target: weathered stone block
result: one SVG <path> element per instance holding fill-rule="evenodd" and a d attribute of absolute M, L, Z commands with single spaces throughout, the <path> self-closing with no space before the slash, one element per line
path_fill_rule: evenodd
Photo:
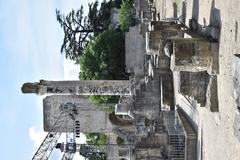
<path fill-rule="evenodd" d="M 76 121 L 80 122 L 79 130 L 84 133 L 87 132 L 106 132 L 107 130 L 111 130 L 112 125 L 109 120 L 108 117 L 108 113 L 102 111 L 98 108 L 89 102 L 87 98 L 82 96 L 78 96 L 64 95 L 65 96 L 57 95 L 54 96 L 50 96 L 46 97 L 43 101 L 43 107 L 44 131 L 61 132 L 71 131 L 73 132 L 76 128 Z M 69 103 L 75 106 L 75 112 L 73 112 L 73 110 L 69 108 L 69 109 L 65 107 L 65 111 L 60 107 L 63 106 L 68 103 Z"/>

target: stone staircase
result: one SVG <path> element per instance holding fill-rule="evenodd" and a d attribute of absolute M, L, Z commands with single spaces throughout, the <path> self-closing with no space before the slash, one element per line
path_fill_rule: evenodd
<path fill-rule="evenodd" d="M 164 141 L 165 137 L 164 139 L 161 135 L 156 135 L 154 136 L 149 136 L 145 138 L 142 138 L 141 141 L 137 144 L 139 147 L 140 148 L 161 148 L 164 143 L 167 143 L 165 142 Z"/>
<path fill-rule="evenodd" d="M 163 123 L 161 119 L 159 118 L 157 119 L 155 119 L 155 126 L 154 124 L 155 128 L 155 132 L 158 133 L 162 133 L 164 130 Z"/>
<path fill-rule="evenodd" d="M 178 109 L 178 113 L 183 125 L 184 129 L 186 133 L 186 153 L 185 151 L 186 155 L 186 160 L 195 160 L 197 155 L 197 133 L 188 121 L 185 114 L 182 110 Z"/>

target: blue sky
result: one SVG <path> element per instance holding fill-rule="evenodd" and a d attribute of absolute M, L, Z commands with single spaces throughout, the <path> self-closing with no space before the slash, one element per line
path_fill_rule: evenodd
<path fill-rule="evenodd" d="M 55 80 L 60 80 L 66 78 L 77 78 L 77 74 L 72 77 L 72 70 L 70 69 L 77 70 L 68 63 L 65 61 L 63 56 L 59 52 L 63 36 L 60 26 L 56 20 L 55 13 L 56 7 L 66 13 L 73 8 L 79 8 L 81 4 L 87 5 L 88 0 L 0 0 L 0 57 L 1 72 L 0 85 L 0 94 L 1 100 L 0 104 L 1 110 L 0 122 L 1 130 L 1 143 L 0 147 L 1 153 L 1 159 L 6 160 L 26 160 L 31 158 L 41 140 L 42 132 L 42 97 L 34 95 L 22 95 L 20 88 L 24 82 L 30 82 L 39 81 L 40 79 Z"/>

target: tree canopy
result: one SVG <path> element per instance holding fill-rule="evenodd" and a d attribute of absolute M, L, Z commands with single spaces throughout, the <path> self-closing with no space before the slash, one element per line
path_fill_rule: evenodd
<path fill-rule="evenodd" d="M 113 1 L 114 7 L 115 7 L 119 9 L 120 9 L 121 5 L 123 0 L 115 0 Z"/>
<path fill-rule="evenodd" d="M 88 4 L 89 12 L 85 17 L 83 7 L 76 11 L 73 10 L 66 15 L 62 14 L 59 10 L 56 10 L 57 19 L 61 26 L 64 32 L 64 36 L 63 43 L 61 47 L 61 53 L 65 53 L 65 57 L 68 59 L 73 60 L 76 64 L 79 63 L 81 68 L 81 72 L 79 74 L 79 78 L 83 80 L 118 80 L 123 78 L 125 71 L 125 59 L 124 34 L 120 31 L 117 32 L 109 29 L 110 23 L 110 13 L 112 7 L 118 7 L 124 5 L 121 0 L 107 1 L 109 2 L 103 1 L 99 7 L 98 1 Z M 118 98 L 117 96 L 90 96 L 91 101 L 99 104 L 100 103 L 113 103 L 117 102 Z"/>
<path fill-rule="evenodd" d="M 87 143 L 86 145 L 82 145 L 80 149 L 80 154 L 85 157 L 89 159 L 90 160 L 106 160 L 106 153 L 104 152 L 104 144 L 105 146 L 107 143 L 107 136 L 105 134 L 101 133 L 86 133 Z"/>
<path fill-rule="evenodd" d="M 105 134 L 101 133 L 89 133 L 85 134 L 85 135 L 87 139 L 87 144 L 98 145 L 103 145 L 107 143 L 107 136 Z"/>
<path fill-rule="evenodd" d="M 89 160 L 106 160 L 107 156 L 106 158 L 106 153 L 104 152 L 102 152 L 96 149 L 94 145 L 90 145 L 84 144 L 86 145 L 81 145 L 80 150 L 80 155 L 81 155 Z"/>
<path fill-rule="evenodd" d="M 125 65 L 124 62 L 124 54 L 125 50 L 124 45 L 124 37 L 122 33 L 120 32 L 116 32 L 109 30 L 100 34 L 92 40 L 86 48 L 85 47 L 84 53 L 80 58 L 79 62 L 81 67 L 79 78 L 85 80 L 113 80 L 122 79 L 122 74 L 124 70 Z"/>
<path fill-rule="evenodd" d="M 135 11 L 133 5 L 133 0 L 123 0 L 122 5 L 121 3 L 121 8 L 119 10 L 119 19 L 121 28 L 123 31 L 127 31 L 131 25 L 132 26 L 135 25 L 136 21 L 135 16 Z"/>
<path fill-rule="evenodd" d="M 89 9 L 89 13 L 85 17 L 83 6 L 81 6 L 79 10 L 75 11 L 76 10 L 73 10 L 69 13 L 66 15 L 62 14 L 59 10 L 56 10 L 56 14 L 57 20 L 60 24 L 64 32 L 64 36 L 63 43 L 61 47 L 61 53 L 65 53 L 65 57 L 78 63 L 79 57 L 83 54 L 83 50 L 87 45 L 91 39 L 93 37 L 99 33 L 100 32 L 102 32 L 107 29 L 110 22 L 109 17 L 110 19 L 111 2 L 102 1 L 100 8 L 98 10 L 98 5 L 99 5 L 98 1 L 94 1 L 96 2 L 91 3 L 88 5 Z"/>

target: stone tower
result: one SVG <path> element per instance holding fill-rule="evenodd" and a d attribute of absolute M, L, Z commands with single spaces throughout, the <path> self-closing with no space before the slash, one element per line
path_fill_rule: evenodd
<path fill-rule="evenodd" d="M 23 84 L 22 89 L 22 93 L 34 93 L 40 95 L 49 94 L 56 95 L 46 97 L 43 101 L 44 125 L 44 130 L 50 132 L 48 131 L 57 132 L 71 132 L 75 130 L 79 130 L 82 132 L 108 132 L 112 130 L 113 126 L 109 120 L 109 114 L 101 110 L 97 107 L 90 103 L 84 95 L 131 95 L 132 89 L 131 81 L 127 80 L 91 80 L 69 81 L 52 81 L 40 80 L 40 82 L 31 83 L 27 83 Z"/>
<path fill-rule="evenodd" d="M 130 95 L 131 93 L 131 81 L 127 80 L 90 80 L 70 81 L 52 81 L 40 80 L 40 82 L 30 83 L 24 83 L 22 87 L 22 92 L 25 93 L 35 93 L 40 95 L 49 94 L 59 94 L 64 95 L 68 94 L 79 95 Z"/>

